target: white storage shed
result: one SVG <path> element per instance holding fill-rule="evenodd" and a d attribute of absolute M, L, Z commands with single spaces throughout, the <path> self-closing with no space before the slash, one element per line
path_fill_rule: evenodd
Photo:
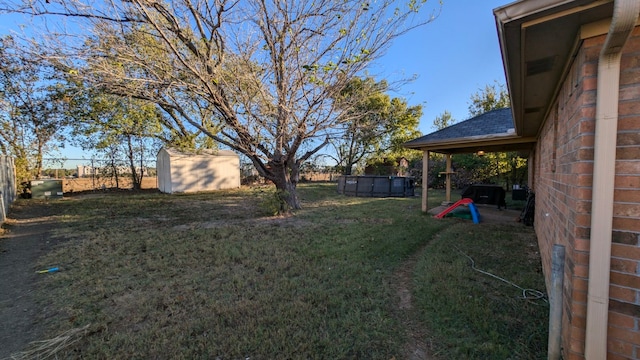
<path fill-rule="evenodd" d="M 240 164 L 239 155 L 229 150 L 201 150 L 197 152 L 186 152 L 171 148 L 161 148 L 157 156 L 157 177 L 159 190 L 164 193 L 185 193 L 240 188 Z"/>

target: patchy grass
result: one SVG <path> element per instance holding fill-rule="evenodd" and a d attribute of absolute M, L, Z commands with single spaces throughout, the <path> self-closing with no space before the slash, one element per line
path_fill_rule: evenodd
<path fill-rule="evenodd" d="M 444 271 L 445 264 L 434 265 L 448 258 L 430 259 L 450 240 L 476 258 L 480 267 L 482 257 L 514 259 L 512 253 L 522 253 L 528 244 L 515 243 L 503 251 L 501 237 L 475 240 L 486 248 L 488 243 L 497 250 L 487 253 L 473 252 L 461 243 L 459 230 L 467 237 L 476 238 L 469 231 L 483 228 L 469 223 L 436 220 L 420 213 L 420 198 L 356 198 L 337 195 L 334 184 L 306 184 L 299 187 L 305 208 L 292 217 L 267 217 L 260 204 L 271 193 L 269 187 L 203 194 L 173 196 L 158 194 L 80 197 L 53 203 L 64 216 L 55 236 L 68 240 L 41 261 L 43 265 L 58 265 L 62 270 L 45 278 L 40 296 L 46 315 L 43 321 L 53 335 L 89 325 L 87 335 L 66 349 L 61 357 L 84 358 L 209 358 L 214 359 L 335 358 L 389 359 L 401 356 L 406 334 L 403 325 L 394 314 L 398 299 L 393 286 L 393 273 L 410 255 L 427 246 L 415 277 L 420 307 L 426 311 L 445 311 L 429 304 L 437 298 L 420 284 L 445 280 L 457 287 L 465 283 L 467 296 L 511 298 L 511 289 L 473 288 L 478 280 L 462 272 L 465 258 L 461 256 L 460 274 L 451 274 Z M 511 329 L 510 317 L 493 318 L 495 332 Z M 534 267 L 523 269 L 523 277 L 541 278 Z M 428 322 L 430 326 L 450 327 L 449 323 Z M 499 344 L 506 349 L 516 349 L 513 342 Z M 478 322 L 486 322 L 485 312 L 478 312 Z M 532 324 L 533 329 L 546 328 L 546 324 Z M 530 319 L 513 319 L 521 325 Z M 512 300 L 514 306 L 527 302 Z M 442 344 L 449 349 L 457 345 Z M 454 316 L 444 313 L 435 317 Z M 434 204 L 442 200 L 432 197 Z M 503 273 L 496 262 L 496 271 Z M 536 307 L 542 314 L 545 307 Z"/>
<path fill-rule="evenodd" d="M 548 314 L 548 305 L 545 298 L 539 298 L 543 293 L 527 291 L 523 294 L 523 289 L 544 290 L 544 283 L 535 235 L 529 226 L 484 224 L 474 226 L 458 221 L 448 220 L 452 225 L 438 235 L 426 248 L 416 267 L 415 277 L 416 301 L 424 322 L 432 332 L 436 345 L 436 354 L 448 359 L 546 359 L 546 350 Z"/>

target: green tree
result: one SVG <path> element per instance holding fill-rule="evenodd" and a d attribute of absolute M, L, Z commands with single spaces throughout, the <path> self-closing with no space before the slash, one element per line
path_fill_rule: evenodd
<path fill-rule="evenodd" d="M 44 154 L 50 151 L 54 151 L 62 140 L 62 135 L 66 122 L 62 108 L 65 99 L 60 92 L 59 84 L 51 78 L 49 68 L 42 63 L 21 55 L 21 44 L 17 43 L 11 36 L 0 37 L 0 150 L 5 155 L 9 155 L 15 158 L 17 183 L 20 183 L 40 176 L 42 170 Z"/>
<path fill-rule="evenodd" d="M 445 110 L 441 115 L 436 117 L 433 122 L 433 128 L 434 126 L 437 130 L 441 130 L 449 126 L 453 125 L 456 121 L 457 120 L 453 119 L 451 114 L 449 111 Z"/>
<path fill-rule="evenodd" d="M 470 117 L 472 117 L 483 114 L 491 110 L 510 107 L 510 100 L 509 95 L 504 84 L 501 84 L 496 81 L 494 84 L 486 85 L 484 89 L 479 90 L 475 93 L 471 95 L 471 102 L 468 109 Z"/>
<path fill-rule="evenodd" d="M 388 120 L 388 113 L 390 105 L 390 97 L 384 93 L 388 85 L 385 81 L 377 82 L 371 77 L 365 78 L 355 78 L 345 86 L 335 100 L 338 107 L 344 111 L 341 126 L 338 130 L 340 134 L 331 138 L 329 142 L 335 151 L 335 156 L 328 155 L 334 159 L 344 175 L 351 175 L 354 167 L 367 156 L 377 151 L 382 143 L 382 137 L 386 128 L 385 124 Z"/>
<path fill-rule="evenodd" d="M 385 134 L 383 138 L 383 145 L 379 151 L 378 157 L 383 157 L 397 159 L 402 158 L 411 159 L 418 158 L 422 155 L 420 151 L 405 148 L 403 144 L 422 135 L 418 128 L 420 119 L 423 113 L 421 105 L 409 106 L 406 100 L 399 98 L 393 98 L 390 105 L 389 120 L 386 124 Z"/>
<path fill-rule="evenodd" d="M 341 136 L 333 138 L 330 142 L 334 148 L 337 155 L 334 159 L 343 170 L 343 174 L 350 175 L 355 165 L 387 158 L 393 158 L 408 157 L 412 151 L 401 146 L 405 142 L 420 135 L 417 129 L 422 112 L 421 105 L 409 107 L 404 99 L 392 98 L 384 92 L 387 88 L 386 81 L 376 82 L 372 77 L 355 79 L 346 87 L 337 100 L 338 106 L 345 108 L 342 132 Z"/>
<path fill-rule="evenodd" d="M 180 126 L 197 129 L 217 142 L 246 155 L 261 175 L 275 184 L 283 201 L 293 210 L 301 207 L 296 188 L 301 164 L 325 147 L 344 117 L 333 100 L 353 78 L 362 74 L 369 64 L 381 56 L 394 39 L 410 30 L 433 20 L 434 12 L 425 10 L 425 1 L 401 1 L 387 0 L 368 2 L 353 0 L 261 1 L 257 0 L 235 1 L 178 0 L 169 2 L 135 0 L 94 3 L 90 6 L 79 0 L 59 0 L 56 9 L 65 16 L 89 23 L 88 35 L 79 51 L 61 43 L 42 52 L 63 61 L 62 65 L 74 70 L 86 81 L 106 92 L 152 101 L 165 111 L 173 121 L 169 129 L 179 134 Z M 36 0 L 25 6 L 3 0 L 0 7 L 34 15 L 52 14 L 47 0 Z"/>
<path fill-rule="evenodd" d="M 526 159 L 521 158 L 517 152 L 508 152 L 504 153 L 488 153 L 483 157 L 479 157 L 475 154 L 457 155 L 455 158 L 456 163 L 462 168 L 472 170 L 464 170 L 458 175 L 462 182 L 470 183 L 477 182 L 504 182 L 508 188 L 514 184 L 523 182 L 527 172 L 527 166 Z M 495 109 L 506 108 L 510 106 L 510 99 L 505 86 L 495 81 L 493 85 L 486 85 L 486 87 L 471 95 L 471 103 L 469 107 L 469 113 L 471 117 L 479 115 Z"/>
<path fill-rule="evenodd" d="M 124 166 L 128 167 L 134 189 L 140 189 L 145 169 L 144 160 L 157 150 L 156 139 L 162 139 L 161 116 L 155 104 L 145 101 L 89 91 L 85 89 L 80 96 L 76 96 L 74 100 L 70 102 L 69 110 L 75 119 L 72 129 L 76 145 L 80 146 L 85 150 L 94 150 L 98 154 L 107 158 L 109 162 L 109 174 L 115 178 L 116 187 L 119 187 L 120 168 Z"/>

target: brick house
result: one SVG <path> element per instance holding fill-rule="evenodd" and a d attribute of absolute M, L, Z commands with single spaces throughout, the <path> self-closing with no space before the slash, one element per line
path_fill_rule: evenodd
<path fill-rule="evenodd" d="M 536 193 L 535 227 L 548 288 L 550 286 L 551 249 L 554 244 L 564 245 L 566 252 L 563 295 L 561 341 L 563 359 L 640 359 L 640 27 L 638 21 L 640 0 L 521 0 L 494 10 L 510 96 L 515 133 L 511 147 L 517 147 L 517 137 L 522 138 L 522 147 L 529 150 L 529 185 Z M 458 139 L 454 145 L 441 140 L 438 144 L 413 142 L 410 147 L 424 150 L 425 160 L 431 150 L 446 153 L 463 147 Z M 423 189 L 423 211 L 426 211 L 426 189 Z M 470 138 L 469 152 L 477 150 Z M 492 141 L 487 141 L 487 151 L 491 151 Z"/>

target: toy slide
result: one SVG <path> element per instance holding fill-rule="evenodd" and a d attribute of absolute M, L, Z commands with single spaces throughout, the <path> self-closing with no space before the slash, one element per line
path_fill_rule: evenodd
<path fill-rule="evenodd" d="M 447 208 L 443 211 L 433 217 L 436 218 L 441 219 L 449 213 L 458 207 L 462 205 L 468 205 L 472 216 L 473 222 L 477 224 L 479 223 L 479 214 L 475 205 L 472 199 L 468 198 L 463 198 Z"/>

